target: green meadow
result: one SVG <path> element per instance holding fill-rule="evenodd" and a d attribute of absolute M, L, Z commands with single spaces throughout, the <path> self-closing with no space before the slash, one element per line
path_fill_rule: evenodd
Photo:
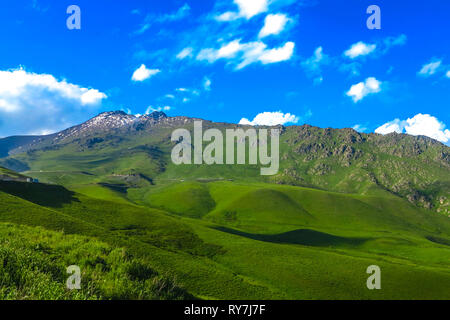
<path fill-rule="evenodd" d="M 185 180 L 130 188 L 125 192 L 110 185 L 88 184 L 66 188 L 58 185 L 0 182 L 1 210 L 0 214 L 1 256 L 4 264 L 1 293 L 3 298 L 84 299 L 183 299 L 187 298 L 232 299 L 450 299 L 450 221 L 446 216 L 419 208 L 396 196 L 385 194 L 381 196 L 337 193 L 302 187 L 243 181 L 211 181 Z M 82 271 L 82 291 L 65 290 L 65 267 L 78 264 Z M 381 290 L 368 290 L 366 268 L 377 264 L 381 269 Z M 40 279 L 37 286 L 33 280 Z"/>
<path fill-rule="evenodd" d="M 280 136 L 280 167 L 277 175 L 261 177 L 259 165 L 173 165 L 170 155 L 174 144 L 170 138 L 172 130 L 181 126 L 192 130 L 192 121 L 182 117 L 136 127 L 99 130 L 72 136 L 56 141 L 50 136 L 32 146 L 19 151 L 4 149 L 0 164 L 12 170 L 0 169 L 12 176 L 23 175 L 37 179 L 41 183 L 29 183 L 0 181 L 0 223 L 4 224 L 0 233 L 0 248 L 10 252 L 0 258 L 6 266 L 11 259 L 22 262 L 10 266 L 5 275 L 17 269 L 19 279 L 7 276 L 0 284 L 3 298 L 96 299 L 450 299 L 450 184 L 448 147 L 427 138 L 393 134 L 384 136 L 358 133 L 350 129 L 323 129 L 306 125 L 285 127 Z M 65 267 L 78 264 L 83 272 L 82 291 L 67 291 Z M 369 276 L 366 271 L 372 264 L 381 268 L 381 290 L 368 290 L 366 283 Z M 223 131 L 233 125 L 204 122 L 204 129 L 215 127 Z M 45 294 L 40 294 L 31 281 L 35 272 L 41 280 L 40 286 Z M 21 231 L 9 242 L 8 229 Z M 136 265 L 138 275 L 128 272 L 129 265 Z M 32 250 L 43 242 L 48 251 Z M 118 256 L 118 252 L 126 252 L 125 258 Z M 87 243 L 78 250 L 77 243 Z M 57 244 L 46 238 L 59 239 Z M 86 262 L 84 256 L 93 258 Z"/>

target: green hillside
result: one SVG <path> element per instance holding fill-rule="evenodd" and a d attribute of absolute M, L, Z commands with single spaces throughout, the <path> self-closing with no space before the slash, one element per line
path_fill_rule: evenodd
<path fill-rule="evenodd" d="M 0 168 L 0 180 L 7 179 L 7 178 L 16 179 L 26 179 L 27 177 L 21 174 L 11 170 L 1 167 Z"/>
<path fill-rule="evenodd" d="M 261 176 L 258 165 L 187 165 L 177 166 L 171 163 L 170 154 L 174 143 L 170 143 L 170 135 L 175 128 L 184 127 L 192 130 L 192 118 L 164 118 L 174 122 L 156 122 L 143 128 L 139 127 L 116 128 L 112 130 L 104 129 L 87 133 L 80 136 L 70 136 L 61 140 L 44 139 L 40 142 L 21 148 L 27 150 L 14 149 L 9 157 L 0 159 L 0 165 L 32 176 L 44 181 L 77 188 L 83 185 L 104 184 L 125 188 L 143 187 L 173 181 L 204 179 L 225 179 L 295 185 L 317 188 L 329 191 L 370 195 L 394 194 L 407 200 L 417 206 L 450 216 L 450 148 L 430 138 L 396 134 L 382 135 L 358 133 L 352 129 L 337 129 L 312 127 L 308 125 L 281 127 L 280 146 L 280 170 L 276 176 Z M 203 121 L 204 130 L 213 127 L 222 130 L 237 127 L 234 125 Z"/>
<path fill-rule="evenodd" d="M 51 288 L 46 296 L 29 287 L 30 282 L 17 283 L 8 278 L 0 291 L 5 298 L 48 298 L 112 299 L 116 298 L 173 299 L 189 297 L 219 299 L 450 299 L 450 203 L 450 167 L 449 148 L 429 138 L 394 134 L 385 136 L 358 133 L 350 129 L 324 129 L 307 126 L 282 127 L 280 139 L 280 170 L 276 176 L 261 176 L 258 165 L 173 165 L 169 157 L 173 144 L 170 140 L 172 129 L 182 126 L 192 130 L 192 118 L 165 118 L 158 113 L 158 119 L 119 128 L 73 127 L 55 140 L 54 136 L 44 137 L 36 143 L 8 150 L 10 156 L 0 159 L 0 164 L 11 169 L 39 180 L 44 183 L 0 182 L 0 250 L 28 252 L 40 267 L 36 269 L 42 288 Z M 61 280 L 64 265 L 69 262 L 83 267 L 96 291 L 65 292 Z M 368 290 L 366 268 L 376 264 L 382 269 L 382 290 Z M 69 246 L 76 241 L 87 241 L 86 252 L 58 254 L 56 260 L 49 259 L 65 242 Z M 47 239 L 48 252 L 33 251 L 38 237 L 59 239 L 61 246 Z M 29 226 L 12 244 L 8 243 L 8 228 L 22 228 L 17 225 Z M 97 250 L 106 246 L 110 252 L 126 251 L 131 260 L 117 260 L 115 256 Z M 127 266 L 134 263 L 144 274 L 145 280 L 127 273 Z M 204 129 L 214 126 L 224 130 L 235 125 L 204 122 Z M 163 285 L 162 294 L 155 294 L 155 285 Z M 97 262 L 85 262 L 83 256 L 93 256 Z M 112 283 L 114 277 L 124 278 L 120 284 Z M 106 279 L 104 287 L 95 279 Z M 18 254 L 13 259 L 26 259 Z"/>
<path fill-rule="evenodd" d="M 0 299 L 45 299 L 83 299 L 178 299 L 189 298 L 185 291 L 177 286 L 167 278 L 160 275 L 149 267 L 147 263 L 129 254 L 125 249 L 112 247 L 105 243 L 92 238 L 76 235 L 67 235 L 62 232 L 48 231 L 40 227 L 28 227 L 20 226 L 9 223 L 0 223 Z M 66 290 L 66 283 L 68 276 L 66 268 L 74 263 L 82 269 L 80 290 Z"/>
<path fill-rule="evenodd" d="M 2 209 L 0 221 L 23 224 L 95 238 L 113 247 L 122 247 L 152 270 L 176 280 L 177 284 L 196 297 L 250 299 L 276 298 L 299 299 L 448 299 L 450 248 L 450 223 L 446 217 L 413 206 L 402 199 L 391 197 L 351 196 L 292 186 L 278 186 L 270 184 L 237 184 L 230 182 L 194 183 L 193 189 L 202 190 L 202 196 L 192 200 L 186 214 L 180 213 L 172 214 L 146 207 L 96 199 L 56 186 L 5 182 L 0 184 Z M 372 264 L 380 265 L 383 273 L 383 291 L 370 291 L 365 287 L 366 267 Z M 150 189 L 143 199 L 151 206 L 152 200 L 183 194 L 183 188 L 176 186 Z M 206 210 L 202 203 L 206 195 L 215 202 L 214 208 L 205 215 L 192 220 L 190 209 L 197 207 Z M 273 196 L 276 206 L 266 206 L 255 195 Z M 280 211 L 283 206 L 289 209 L 284 212 Z M 113 297 L 105 294 L 104 298 Z"/>

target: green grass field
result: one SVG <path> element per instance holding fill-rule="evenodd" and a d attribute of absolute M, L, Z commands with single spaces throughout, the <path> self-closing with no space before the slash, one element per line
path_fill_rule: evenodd
<path fill-rule="evenodd" d="M 71 190 L 55 185 L 0 182 L 0 222 L 14 224 L 3 228 L 15 228 L 19 224 L 33 227 L 18 237 L 23 245 L 32 248 L 35 240 L 30 234 L 47 232 L 66 241 L 93 241 L 92 256 L 98 246 L 107 246 L 111 251 L 126 250 L 130 256 L 174 285 L 176 294 L 163 296 L 152 295 L 152 281 L 140 283 L 143 294 L 129 292 L 129 298 L 184 298 L 186 293 L 198 298 L 225 299 L 450 299 L 450 221 L 446 216 L 416 207 L 402 199 L 392 195 L 374 196 L 335 193 L 301 187 L 239 181 L 168 181 L 159 185 L 131 188 L 124 193 L 96 184 L 79 185 Z M 59 277 L 55 277 L 43 266 L 36 269 L 42 276 L 42 287 L 57 288 L 46 296 L 35 291 L 25 294 L 9 283 L 3 286 L 3 295 L 7 298 L 114 298 L 127 297 L 125 288 L 134 282 L 119 284 L 116 293 L 113 282 L 95 294 L 65 292 L 61 274 L 64 264 L 78 264 L 89 275 L 100 267 L 96 265 L 89 267 L 80 256 L 69 254 L 58 262 Z M 366 268 L 371 265 L 381 266 L 382 290 L 368 290 L 366 286 Z M 3 229 L 0 248 L 8 248 L 5 242 L 7 231 Z M 100 276 L 113 281 L 113 275 L 106 272 Z M 23 292 L 28 292 L 30 284 L 25 282 Z M 91 283 L 92 276 L 87 276 L 85 284 Z"/>
<path fill-rule="evenodd" d="M 0 223 L 0 299 L 71 299 L 180 299 L 191 298 L 188 294 L 169 279 L 152 270 L 146 262 L 133 256 L 123 248 L 114 247 L 93 238 L 77 235 L 67 235 L 62 232 L 49 231 L 39 227 L 28 227 L 7 223 Z M 65 285 L 69 275 L 65 269 L 75 263 L 82 270 L 80 290 L 67 290 Z"/>

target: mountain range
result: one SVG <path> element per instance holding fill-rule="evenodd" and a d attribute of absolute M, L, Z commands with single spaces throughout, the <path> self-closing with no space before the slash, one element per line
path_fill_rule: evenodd
<path fill-rule="evenodd" d="M 193 121 L 201 119 L 182 117 L 168 117 L 162 111 L 140 116 L 129 115 L 122 111 L 103 113 L 81 124 L 47 136 L 25 136 L 0 139 L 0 165 L 10 169 L 27 173 L 48 182 L 61 183 L 61 179 L 54 175 L 56 170 L 76 176 L 75 183 L 82 182 L 112 183 L 127 188 L 133 185 L 126 176 L 145 176 L 149 182 L 159 179 L 239 179 L 243 175 L 250 180 L 310 187 L 337 192 L 363 194 L 377 194 L 390 193 L 406 199 L 417 206 L 450 215 L 450 148 L 435 140 L 424 136 L 413 136 L 394 133 L 386 135 L 359 133 L 352 129 L 319 128 L 307 125 L 281 127 L 280 146 L 280 170 L 278 174 L 269 178 L 259 177 L 257 166 L 247 165 L 242 166 L 176 167 L 170 163 L 170 150 L 173 145 L 170 141 L 170 134 L 175 128 L 184 127 L 192 130 Z M 204 128 L 213 127 L 223 130 L 240 126 L 232 124 L 203 121 Z"/>
<path fill-rule="evenodd" d="M 172 132 L 178 128 L 193 129 L 195 118 L 167 116 L 160 111 L 139 117 L 116 111 L 102 113 L 84 123 L 50 135 L 10 137 L 0 140 L 0 299 L 351 299 L 450 299 L 450 214 L 449 210 L 450 148 L 430 138 L 396 134 L 383 135 L 359 133 L 351 129 L 320 128 L 311 126 L 280 126 L 280 170 L 274 176 L 261 176 L 259 165 L 176 165 L 171 162 Z M 78 265 L 83 274 L 81 288 L 75 292 L 64 289 L 68 265 Z M 376 265 L 381 269 L 382 290 L 367 289 L 367 267 Z M 251 128 L 228 123 L 217 123 L 204 120 L 203 129 Z"/>

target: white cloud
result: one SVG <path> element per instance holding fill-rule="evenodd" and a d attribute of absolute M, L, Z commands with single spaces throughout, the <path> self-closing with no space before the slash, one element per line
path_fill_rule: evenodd
<path fill-rule="evenodd" d="M 352 98 L 355 103 L 361 100 L 366 96 L 370 94 L 377 93 L 381 91 L 381 85 L 382 83 L 375 78 L 374 77 L 370 77 L 365 80 L 365 81 L 351 86 L 350 90 L 346 93 L 347 96 L 352 97 Z"/>
<path fill-rule="evenodd" d="M 207 77 L 205 77 L 203 83 L 203 87 L 205 91 L 209 91 L 211 90 L 212 80 Z"/>
<path fill-rule="evenodd" d="M 215 18 L 220 21 L 230 21 L 235 20 L 239 18 L 244 18 L 249 19 L 255 16 L 268 10 L 269 0 L 234 0 L 234 2 L 238 7 L 239 12 L 234 12 L 228 11 Z"/>
<path fill-rule="evenodd" d="M 241 49 L 242 53 L 242 54 L 239 58 L 241 61 L 236 67 L 237 70 L 243 69 L 245 67 L 253 63 L 258 62 L 260 58 L 266 50 L 267 46 L 262 42 L 250 42 L 250 43 L 243 44 Z"/>
<path fill-rule="evenodd" d="M 149 29 L 151 25 L 149 23 L 146 23 L 142 24 L 140 28 L 134 32 L 134 33 L 138 35 L 142 34 Z"/>
<path fill-rule="evenodd" d="M 193 48 L 189 47 L 187 47 L 185 48 L 177 54 L 176 58 L 180 60 L 182 60 L 186 58 L 186 57 L 190 57 L 192 56 Z"/>
<path fill-rule="evenodd" d="M 155 75 L 161 71 L 158 69 L 148 69 L 143 63 L 139 68 L 135 70 L 133 74 L 131 79 L 134 81 L 139 82 L 146 81 L 144 80 L 148 79 L 154 75 Z"/>
<path fill-rule="evenodd" d="M 14 111 L 20 108 L 20 103 L 16 104 L 12 101 L 28 90 L 45 91 L 70 99 L 80 100 L 82 106 L 83 105 L 90 105 L 98 103 L 107 96 L 96 89 L 88 89 L 66 82 L 65 80 L 59 81 L 51 75 L 47 74 L 43 74 L 29 73 L 22 69 L 15 69 L 17 70 L 4 71 L 0 71 L 0 98 L 3 102 L 2 105 L 9 105 L 10 111 Z"/>
<path fill-rule="evenodd" d="M 302 66 L 307 70 L 310 76 L 314 76 L 315 77 L 314 82 L 315 84 L 319 84 L 323 82 L 323 77 L 320 75 L 321 71 L 321 66 L 327 64 L 329 61 L 329 56 L 323 53 L 323 48 L 321 47 L 317 47 L 319 48 L 316 48 L 312 56 L 306 60 L 302 62 Z"/>
<path fill-rule="evenodd" d="M 270 35 L 277 35 L 283 31 L 286 25 L 289 21 L 290 20 L 285 14 L 281 14 L 279 13 L 277 14 L 270 14 L 266 16 L 264 25 L 262 29 L 260 30 L 259 34 L 259 38 L 263 38 Z"/>
<path fill-rule="evenodd" d="M 162 23 L 164 22 L 171 21 L 175 21 L 183 19 L 189 15 L 191 9 L 189 5 L 186 3 L 181 7 L 174 13 L 166 14 L 161 16 L 157 18 L 157 21 Z"/>
<path fill-rule="evenodd" d="M 355 125 L 351 128 L 358 132 L 365 132 L 367 129 L 368 128 L 364 126 L 359 124 L 357 124 Z"/>
<path fill-rule="evenodd" d="M 240 44 L 240 39 L 234 40 L 224 45 L 220 49 L 216 50 L 211 48 L 202 49 L 197 56 L 197 60 L 205 60 L 212 63 L 222 58 L 232 58 L 236 56 L 238 52 L 242 50 L 242 46 L 244 46 Z"/>
<path fill-rule="evenodd" d="M 450 130 L 446 129 L 446 125 L 435 117 L 428 114 L 423 114 L 419 113 L 412 118 L 408 118 L 408 119 L 404 121 L 396 119 L 381 126 L 375 130 L 376 133 L 385 134 L 393 132 L 401 133 L 405 133 L 416 136 L 421 135 L 426 136 L 447 144 L 450 142 Z"/>
<path fill-rule="evenodd" d="M 122 111 L 130 115 L 132 114 L 132 112 L 130 108 L 121 108 L 121 112 Z"/>
<path fill-rule="evenodd" d="M 357 62 L 353 62 L 349 63 L 341 63 L 338 69 L 339 71 L 347 73 L 348 71 L 349 73 L 349 75 L 353 77 L 361 75 L 360 74 L 360 72 L 361 64 Z"/>
<path fill-rule="evenodd" d="M 420 69 L 419 74 L 426 77 L 435 74 L 441 65 L 442 61 L 438 60 L 437 61 L 431 62 L 422 66 L 421 71 Z"/>
<path fill-rule="evenodd" d="M 418 114 L 412 118 L 406 120 L 407 124 L 405 128 L 406 133 L 413 135 L 424 135 L 445 143 L 450 140 L 450 131 L 444 128 L 447 126 L 436 118 L 428 114 Z"/>
<path fill-rule="evenodd" d="M 235 40 L 222 47 L 217 51 L 217 59 L 224 58 L 234 57 L 241 49 L 241 47 L 240 40 Z"/>
<path fill-rule="evenodd" d="M 96 104 L 103 99 L 106 98 L 106 95 L 96 89 L 89 89 L 89 90 L 83 93 L 81 97 L 81 101 L 83 105 L 87 105 Z"/>
<path fill-rule="evenodd" d="M 169 106 L 162 106 L 156 107 L 150 106 L 146 109 L 145 114 L 149 114 L 153 112 L 170 111 L 171 109 L 171 107 Z"/>
<path fill-rule="evenodd" d="M 282 47 L 273 49 L 267 50 L 264 51 L 259 58 L 260 61 L 264 64 L 275 63 L 289 60 L 292 56 L 294 50 L 295 44 L 292 42 L 286 42 Z"/>
<path fill-rule="evenodd" d="M 267 45 L 260 41 L 245 43 L 241 43 L 239 38 L 226 44 L 225 44 L 219 49 L 215 49 L 209 48 L 201 50 L 197 56 L 197 60 L 213 63 L 220 59 L 225 59 L 234 60 L 235 63 L 240 61 L 236 68 L 237 69 L 241 69 L 248 65 L 256 62 L 260 62 L 263 64 L 275 63 L 288 60 L 292 57 L 295 45 L 293 42 L 287 42 L 279 48 L 267 49 Z"/>
<path fill-rule="evenodd" d="M 237 19 L 240 18 L 239 14 L 235 12 L 226 12 L 216 17 L 216 20 L 219 21 L 225 22 L 226 21 L 232 21 Z"/>
<path fill-rule="evenodd" d="M 334 61 L 339 63 L 338 70 L 342 72 L 347 73 L 352 77 L 360 75 L 360 70 L 362 66 L 361 59 L 357 59 L 358 57 L 369 56 L 373 58 L 379 58 L 384 55 L 388 53 L 393 47 L 397 47 L 405 45 L 407 41 L 407 36 L 403 34 L 399 34 L 401 35 L 387 37 L 372 44 L 367 44 L 361 41 L 354 44 L 347 50 L 343 54 L 344 59 L 338 59 Z M 350 62 L 345 59 L 350 57 Z"/>
<path fill-rule="evenodd" d="M 272 126 L 279 125 L 283 125 L 287 123 L 297 123 L 300 119 L 298 117 L 292 114 L 288 113 L 285 114 L 280 111 L 276 112 L 265 112 L 259 113 L 251 122 L 246 118 L 242 118 L 239 123 L 243 125 L 253 125 L 251 126 L 259 125 Z"/>
<path fill-rule="evenodd" d="M 0 71 L 0 135 L 4 136 L 12 134 L 25 134 L 45 132 L 54 132 L 79 122 L 83 121 L 97 111 L 102 101 L 108 97 L 97 89 L 87 88 L 61 80 L 56 79 L 53 75 L 32 73 L 22 69 L 14 70 Z"/>
<path fill-rule="evenodd" d="M 448 72 L 447 70 L 446 77 L 449 78 L 450 78 L 450 69 Z"/>
<path fill-rule="evenodd" d="M 402 34 L 396 37 L 388 37 L 384 39 L 383 43 L 384 47 L 383 49 L 383 53 L 387 53 L 391 47 L 396 46 L 401 46 L 405 45 L 407 41 L 407 36 L 404 34 Z"/>
<path fill-rule="evenodd" d="M 344 52 L 344 55 L 352 59 L 353 59 L 359 56 L 364 56 L 369 54 L 373 52 L 376 48 L 376 44 L 367 44 L 361 41 L 360 42 L 353 44 L 349 49 Z"/>
<path fill-rule="evenodd" d="M 384 134 L 382 135 L 394 132 L 398 133 L 402 133 L 404 128 L 404 121 L 402 121 L 398 119 L 394 119 L 394 120 L 384 124 L 376 129 L 375 132 L 375 133 Z"/>
<path fill-rule="evenodd" d="M 323 76 L 319 76 L 319 77 L 314 78 L 313 83 L 315 85 L 320 85 L 323 81 Z"/>
<path fill-rule="evenodd" d="M 155 23 L 169 23 L 181 20 L 189 16 L 191 7 L 186 3 L 176 11 L 172 13 L 167 13 L 159 15 L 151 14 L 146 15 L 138 30 L 135 31 L 134 34 L 139 35 L 143 34 L 146 31 Z"/>
<path fill-rule="evenodd" d="M 239 9 L 239 13 L 246 18 L 249 19 L 254 16 L 267 11 L 268 9 L 268 0 L 234 0 L 234 2 L 238 5 Z"/>

